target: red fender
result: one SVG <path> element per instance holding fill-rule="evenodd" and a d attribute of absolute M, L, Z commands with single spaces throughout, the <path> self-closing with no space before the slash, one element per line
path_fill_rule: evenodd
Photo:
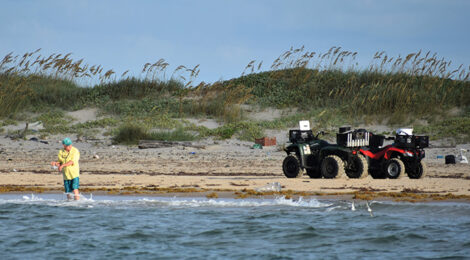
<path fill-rule="evenodd" d="M 377 160 L 381 159 L 383 157 L 387 160 L 391 159 L 391 155 L 393 152 L 397 152 L 402 154 L 406 152 L 405 151 L 404 149 L 397 148 L 391 145 L 388 145 L 383 149 L 375 154 L 368 150 L 366 150 L 360 149 L 360 152 L 366 156 L 372 159 Z"/>

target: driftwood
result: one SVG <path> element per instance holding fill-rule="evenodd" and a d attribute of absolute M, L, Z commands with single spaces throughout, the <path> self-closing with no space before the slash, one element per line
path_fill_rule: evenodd
<path fill-rule="evenodd" d="M 172 141 L 165 141 L 145 140 L 140 140 L 139 143 L 138 148 L 140 149 L 159 148 L 171 147 L 176 146 L 191 147 L 199 149 L 204 149 L 205 147 L 206 146 L 198 145 L 194 145 L 190 142 Z"/>
<path fill-rule="evenodd" d="M 456 148 L 456 145 L 429 145 L 428 149 L 429 148 Z"/>

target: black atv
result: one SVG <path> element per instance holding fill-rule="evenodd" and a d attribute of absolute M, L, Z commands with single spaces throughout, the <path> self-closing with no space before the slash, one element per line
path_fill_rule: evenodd
<path fill-rule="evenodd" d="M 285 150 L 287 156 L 283 162 L 283 169 L 284 175 L 288 178 L 302 177 L 304 169 L 310 178 L 339 178 L 346 175 L 350 178 L 364 178 L 368 173 L 368 165 L 364 156 L 358 152 L 359 147 L 348 147 L 343 142 L 344 133 L 337 134 L 337 140 L 339 144 L 331 144 L 324 140 L 321 140 L 317 137 L 325 132 L 319 132 L 315 137 L 311 130 L 289 130 L 289 142 Z M 339 132 L 347 130 L 341 127 Z"/>

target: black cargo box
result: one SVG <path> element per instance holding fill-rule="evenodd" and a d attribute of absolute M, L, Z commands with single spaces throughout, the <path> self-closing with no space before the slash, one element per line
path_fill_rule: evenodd
<path fill-rule="evenodd" d="M 404 148 L 415 148 L 415 145 L 414 140 L 412 135 L 396 135 L 395 140 L 395 144 L 397 147 Z"/>
<path fill-rule="evenodd" d="M 290 130 L 289 133 L 289 141 L 292 143 L 300 143 L 313 141 L 315 139 L 313 135 L 312 130 Z"/>
<path fill-rule="evenodd" d="M 406 135 L 396 135 L 395 140 L 395 144 L 397 147 L 406 148 L 425 148 L 429 146 L 429 137 L 427 136 L 420 136 L 410 135 L 412 136 Z"/>
<path fill-rule="evenodd" d="M 429 147 L 429 136 L 415 136 L 415 143 L 417 148 L 425 148 Z"/>

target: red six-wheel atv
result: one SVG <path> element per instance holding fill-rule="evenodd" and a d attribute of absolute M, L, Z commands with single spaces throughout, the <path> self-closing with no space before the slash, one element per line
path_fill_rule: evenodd
<path fill-rule="evenodd" d="M 386 178 L 395 179 L 403 177 L 406 173 L 410 179 L 420 179 L 426 174 L 426 165 L 422 160 L 425 156 L 424 148 L 428 147 L 429 143 L 429 139 L 428 136 L 418 136 L 412 135 L 412 129 L 399 129 L 396 136 L 387 138 L 381 135 L 375 135 L 371 134 L 370 139 L 370 145 L 367 147 L 361 147 L 360 152 L 368 159 L 369 165 L 369 174 L 374 178 Z M 384 139 L 390 140 L 394 140 L 393 144 L 382 147 Z"/>

